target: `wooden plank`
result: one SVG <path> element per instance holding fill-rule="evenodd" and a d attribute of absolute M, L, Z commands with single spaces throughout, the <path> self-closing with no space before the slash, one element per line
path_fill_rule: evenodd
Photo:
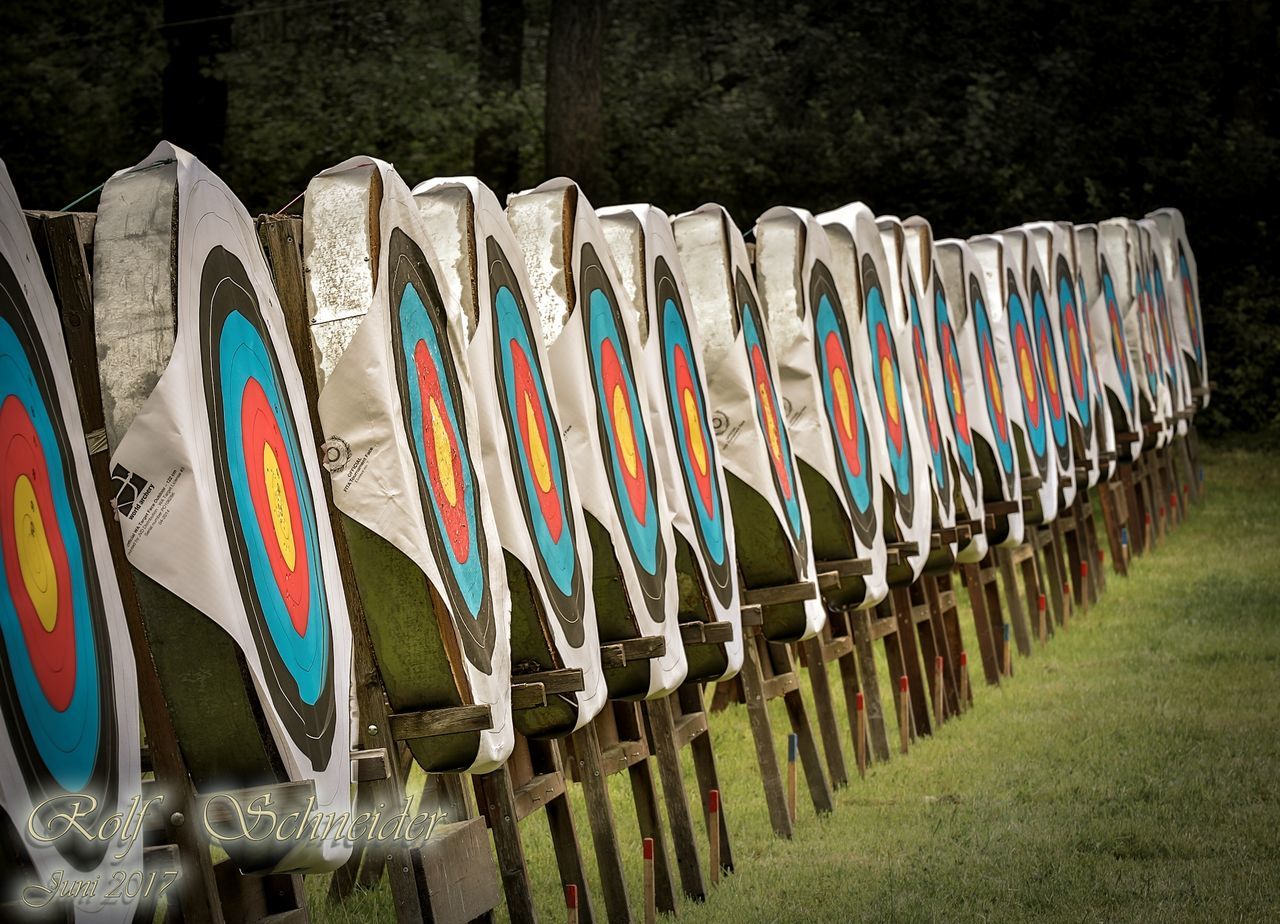
<path fill-rule="evenodd" d="M 532 683 L 540 683 L 548 695 L 552 694 L 582 692 L 585 688 L 583 673 L 580 669 L 557 669 L 555 670 L 514 674 L 512 678 L 513 683 L 527 684 Z"/>
<path fill-rule="evenodd" d="M 998 500 L 996 501 L 984 501 L 983 507 L 985 515 L 1005 516 L 1020 513 L 1022 508 L 1020 501 L 1008 501 Z"/>
<path fill-rule="evenodd" d="M 840 578 L 871 575 L 873 571 L 873 562 L 869 559 L 845 559 L 841 560 L 826 560 L 816 563 L 820 572 L 835 572 Z"/>
<path fill-rule="evenodd" d="M 547 772 L 535 775 L 513 791 L 513 803 L 517 818 L 522 820 L 536 810 L 544 807 L 553 800 L 566 793 L 566 782 L 562 772 Z"/>
<path fill-rule="evenodd" d="M 741 623 L 744 629 L 758 628 L 763 626 L 763 607 L 757 603 L 752 605 L 743 605 L 740 610 Z"/>
<path fill-rule="evenodd" d="M 757 588 L 745 588 L 742 594 L 743 602 L 748 605 L 768 606 L 807 601 L 818 597 L 818 586 L 812 580 Z"/>
<path fill-rule="evenodd" d="M 817 574 L 816 582 L 820 590 L 835 589 L 841 585 L 841 575 L 835 571 L 822 571 Z"/>
<path fill-rule="evenodd" d="M 724 621 L 714 622 L 689 622 L 680 624 L 682 643 L 686 646 L 713 644 L 728 644 L 732 642 L 735 632 L 732 623 Z"/>
<path fill-rule="evenodd" d="M 387 779 L 391 771 L 391 761 L 386 749 L 382 748 L 355 751 L 351 753 L 352 773 L 353 778 L 357 783 L 378 781 Z"/>
<path fill-rule="evenodd" d="M 830 662 L 850 654 L 854 648 L 854 642 L 852 636 L 844 635 L 822 643 L 821 648 L 821 656 L 823 661 Z"/>
<path fill-rule="evenodd" d="M 708 894 L 694 836 L 692 816 L 684 785 L 678 751 L 694 737 L 707 730 L 705 714 L 695 713 L 675 719 L 672 706 L 675 695 L 648 701 L 644 705 L 652 735 L 682 889 L 685 895 L 696 901 L 703 901 Z M 683 736 L 691 727 L 696 729 L 691 737 Z M 699 724 L 702 731 L 695 731 Z"/>
<path fill-rule="evenodd" d="M 765 695 L 760 653 L 760 640 L 757 636 L 747 640 L 744 650 L 744 663 L 740 674 L 768 812 L 775 835 L 788 838 L 792 838 L 793 827 L 787 810 L 783 783 L 775 749 Z"/>
<path fill-rule="evenodd" d="M 611 642 L 600 647 L 602 666 L 609 669 L 625 667 L 628 663 L 659 658 L 666 654 L 666 639 L 661 636 L 648 636 Z"/>
<path fill-rule="evenodd" d="M 898 628 L 897 622 L 893 618 L 871 617 L 869 635 L 870 639 L 874 641 L 880 640 L 897 632 Z"/>
<path fill-rule="evenodd" d="M 795 671 L 769 678 L 763 681 L 762 691 L 766 700 L 773 700 L 799 689 L 799 681 Z"/>
<path fill-rule="evenodd" d="M 489 844 L 487 829 L 483 819 L 478 817 L 435 827 L 430 838 L 414 851 L 416 872 L 424 895 L 429 895 L 433 924 L 465 924 L 482 916 L 497 906 L 501 898 L 498 871 Z"/>
<path fill-rule="evenodd" d="M 516 710 L 534 708 L 545 706 L 547 701 L 546 687 L 541 683 L 518 683 L 511 686 L 511 709 Z"/>
<path fill-rule="evenodd" d="M 674 721 L 673 741 L 677 748 L 683 748 L 696 738 L 706 733 L 709 728 L 705 713 L 684 714 Z"/>
<path fill-rule="evenodd" d="M 493 725 L 490 707 L 486 705 L 469 705 L 449 708 L 390 714 L 388 718 L 391 733 L 394 740 L 401 741 L 466 732 L 488 731 Z"/>
<path fill-rule="evenodd" d="M 498 871 L 511 921 L 526 924 L 536 921 L 536 914 L 523 846 L 517 827 L 520 815 L 508 768 L 504 766 L 495 771 L 475 777 L 475 788 L 480 810 L 493 832 Z M 560 778 L 563 793 L 563 777 L 559 774 L 554 774 Z"/>
<path fill-rule="evenodd" d="M 581 780 L 608 919 L 619 924 L 630 924 L 632 918 L 628 892 L 605 771 L 602 765 L 600 745 L 594 723 L 589 723 L 572 734 L 571 743 L 573 758 L 577 764 L 575 776 Z"/>

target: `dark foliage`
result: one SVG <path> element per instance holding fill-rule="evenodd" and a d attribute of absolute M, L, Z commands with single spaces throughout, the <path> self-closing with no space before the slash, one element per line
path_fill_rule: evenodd
<path fill-rule="evenodd" d="M 604 176 L 587 190 L 596 204 L 649 199 L 674 213 L 712 199 L 726 204 L 744 225 L 773 203 L 822 209 L 861 198 L 879 212 L 927 215 L 940 235 L 966 235 L 1045 216 L 1092 220 L 1174 204 L 1185 212 L 1200 270 L 1215 396 L 1205 422 L 1210 431 L 1280 431 L 1280 274 L 1277 270 L 1280 134 L 1277 124 L 1277 19 L 1269 3 L 1248 0 L 1114 3 L 1110 0 L 927 3 L 917 0 L 818 1 L 800 5 L 772 0 L 668 0 L 631 4 L 611 3 L 604 47 Z M 165 97 L 165 73 L 183 75 L 209 104 L 225 92 L 226 112 L 198 113 L 226 126 L 219 156 L 222 174 L 253 210 L 277 210 L 301 191 L 314 172 L 358 152 L 392 159 L 408 181 L 477 170 L 506 192 L 516 151 L 523 186 L 542 179 L 549 0 L 527 0 L 519 68 L 481 53 L 481 2 L 417 5 L 365 0 L 217 0 L 191 5 L 184 18 L 238 13 L 210 42 L 162 26 L 183 4 L 73 0 L 53 10 L 10 4 L 0 13 L 0 150 L 28 207 L 58 208 L 142 157 L 163 133 L 205 124 L 189 117 L 181 127 Z M 170 51 L 194 44 L 203 52 L 197 67 L 174 68 Z"/>

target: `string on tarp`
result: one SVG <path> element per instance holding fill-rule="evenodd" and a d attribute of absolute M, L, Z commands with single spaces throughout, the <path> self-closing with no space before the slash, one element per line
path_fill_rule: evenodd
<path fill-rule="evenodd" d="M 59 211 L 66 212 L 93 195 L 100 192 L 105 186 L 105 180 L 104 183 L 100 184 L 82 195 L 60 209 Z M 160 166 L 175 163 L 175 159 L 170 158 L 127 170 L 121 172 L 128 173 L 134 173 Z"/>

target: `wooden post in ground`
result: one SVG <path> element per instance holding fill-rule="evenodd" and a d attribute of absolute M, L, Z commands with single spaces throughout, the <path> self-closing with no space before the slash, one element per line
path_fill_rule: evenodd
<path fill-rule="evenodd" d="M 708 833 L 710 878 L 712 885 L 718 885 L 720 879 L 721 863 L 720 794 L 719 789 L 713 789 L 708 793 L 707 808 L 707 823 Z"/>
<path fill-rule="evenodd" d="M 865 701 L 863 692 L 859 691 L 856 695 L 856 716 L 855 749 L 857 766 L 860 778 L 865 779 L 867 763 L 867 742 L 866 738 L 867 730 L 866 720 Z"/>
<path fill-rule="evenodd" d="M 961 693 L 960 700 L 962 704 L 962 708 L 967 709 L 972 703 L 971 690 L 968 666 L 967 652 L 962 652 L 960 661 L 961 665 Z"/>
<path fill-rule="evenodd" d="M 910 725 L 911 721 L 910 706 L 910 694 L 908 678 L 905 674 L 900 677 L 898 686 L 900 694 L 899 702 L 900 752 L 904 755 L 908 754 L 910 742 Z"/>
<path fill-rule="evenodd" d="M 788 743 L 787 797 L 787 807 L 789 818 L 794 826 L 797 814 L 797 772 L 796 763 L 798 755 L 798 737 L 793 733 L 789 736 Z"/>

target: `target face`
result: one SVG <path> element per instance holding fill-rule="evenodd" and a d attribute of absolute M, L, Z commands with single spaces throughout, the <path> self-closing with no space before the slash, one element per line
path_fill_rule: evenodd
<path fill-rule="evenodd" d="M 984 299 L 976 276 L 969 275 L 969 295 L 972 308 L 986 403 L 996 443 L 996 454 L 1007 484 L 1011 482 L 1014 460 L 1007 418 L 1003 403 L 1004 399 L 1002 385 L 997 364 L 994 337 Z"/>
<path fill-rule="evenodd" d="M 1114 360 L 1126 408 L 1132 408 L 1134 404 L 1133 383 L 1125 338 L 1113 281 L 1105 256 L 1100 256 L 1101 282 L 1108 322 L 1110 341 Z"/>
<path fill-rule="evenodd" d="M 201 353 L 218 496 L 239 590 L 266 681 L 267 691 L 292 741 L 319 772 L 327 766 L 336 725 L 331 628 L 316 513 L 295 422 L 288 401 L 280 365 L 260 310 L 258 299 L 241 261 L 219 245 L 206 255 L 200 286 Z"/>
<path fill-rule="evenodd" d="M 666 260 L 659 255 L 655 263 L 655 290 L 659 308 L 662 355 L 667 404 L 680 462 L 682 480 L 695 525 L 699 544 L 713 594 L 723 608 L 732 601 L 733 569 L 727 553 L 726 523 L 722 506 L 718 462 L 701 377 L 698 371 L 685 311 L 674 277 Z"/>
<path fill-rule="evenodd" d="M 615 506 L 649 614 L 658 623 L 665 621 L 664 584 L 667 551 L 662 541 L 655 499 L 655 470 L 649 438 L 644 423 L 631 360 L 631 351 L 615 294 L 592 244 L 584 244 L 581 253 L 581 288 L 580 301 L 592 380 L 596 393 L 597 420 L 603 440 L 603 460 Z"/>
<path fill-rule="evenodd" d="M 403 423 L 413 452 L 424 521 L 433 555 L 441 570 L 450 611 L 468 661 L 480 672 L 491 673 L 496 630 L 487 570 L 488 544 L 481 525 L 476 477 L 466 438 L 464 404 L 448 335 L 448 320 L 438 285 L 419 246 L 398 227 L 390 234 L 388 264 L 393 347 Z"/>
<path fill-rule="evenodd" d="M 783 511 L 798 558 L 802 560 L 808 558 L 807 543 L 799 502 L 798 486 L 789 439 L 772 375 L 768 351 L 762 335 L 763 325 L 758 306 L 744 275 L 739 270 L 734 284 L 741 315 L 740 323 L 751 376 L 758 423 L 768 450 L 776 495 Z"/>
<path fill-rule="evenodd" d="M 940 498 L 949 498 L 951 494 L 949 469 L 944 451 L 930 371 L 928 348 L 917 294 L 913 280 L 909 278 L 909 306 L 912 331 L 912 352 L 920 388 L 925 421 L 929 442 L 935 488 Z"/>
<path fill-rule="evenodd" d="M 486 238 L 491 303 L 494 315 L 494 358 L 499 400 L 524 520 L 534 543 L 540 573 L 551 608 L 570 646 L 580 648 L 584 640 L 584 579 L 578 553 L 576 528 L 569 502 L 565 456 L 558 419 L 548 397 L 544 373 L 531 328 L 528 312 L 511 265 L 494 237 Z"/>
<path fill-rule="evenodd" d="M 935 292 L 935 323 L 944 376 L 945 391 L 949 414 L 956 440 L 961 471 L 972 493 L 976 495 L 976 481 L 974 453 L 963 390 L 957 342 L 949 317 L 949 312 L 944 294 L 939 287 Z"/>
<path fill-rule="evenodd" d="M 1058 362 L 1049 312 L 1043 284 L 1038 271 L 1033 268 L 1030 283 L 1030 295 L 1032 306 L 1032 319 L 1035 342 L 1038 350 L 1039 368 L 1054 447 L 1058 456 L 1060 470 L 1069 471 L 1071 459 L 1065 405 L 1058 373 Z"/>
<path fill-rule="evenodd" d="M 843 492 L 858 539 L 863 545 L 870 546 L 875 538 L 875 518 L 868 456 L 869 446 L 867 429 L 852 371 L 850 342 L 844 310 L 829 270 L 821 263 L 816 263 L 811 274 L 809 298 L 815 330 L 815 350 L 827 420 L 832 433 L 837 465 L 842 477 Z"/>
<path fill-rule="evenodd" d="M 1007 310 L 1019 393 L 1021 398 L 1025 428 L 1032 453 L 1040 471 L 1045 471 L 1048 463 L 1048 427 L 1042 394 L 1042 385 L 1026 308 L 1017 290 L 1017 282 L 1011 271 L 1006 271 Z"/>
<path fill-rule="evenodd" d="M 1150 272 L 1144 269 L 1142 273 L 1142 289 L 1140 295 L 1140 306 L 1147 333 L 1142 344 L 1148 389 L 1154 401 L 1159 385 L 1159 360 L 1152 346 L 1156 337 L 1152 298 L 1152 282 Z"/>
<path fill-rule="evenodd" d="M 1060 312 L 1060 320 L 1074 403 L 1082 426 L 1087 431 L 1090 425 L 1091 410 L 1088 398 L 1087 375 L 1083 351 L 1082 335 L 1079 324 L 1075 293 L 1067 263 L 1064 257 L 1058 256 L 1056 268 L 1057 284 Z"/>
<path fill-rule="evenodd" d="M 872 259 L 864 254 L 861 265 L 863 294 L 873 363 L 873 378 L 885 427 L 886 443 L 893 477 L 896 499 L 906 521 L 911 521 L 914 502 L 911 477 L 911 449 L 906 424 L 899 364 L 882 287 Z"/>
<path fill-rule="evenodd" d="M 1179 387 L 1179 378 L 1171 329 L 1170 317 L 1166 292 L 1162 272 L 1154 251 L 1152 255 L 1154 300 L 1160 323 L 1160 328 L 1168 377 L 1173 384 L 1175 392 Z"/>
<path fill-rule="evenodd" d="M 1203 364 L 1203 353 L 1199 306 L 1196 299 L 1189 263 L 1183 243 L 1178 241 L 1178 272 L 1183 294 L 1184 309 L 1186 313 L 1188 329 L 1197 367 Z"/>
<path fill-rule="evenodd" d="M 98 807 L 77 822 L 92 830 L 117 808 L 119 749 L 114 688 L 105 613 L 83 498 L 51 368 L 30 308 L 9 262 L 0 256 L 0 545 L 4 560 L 0 598 L 0 705 L 22 779 L 34 807 L 66 792 L 84 792 L 98 798 Z M 55 840 L 55 848 L 76 869 L 91 870 L 103 859 L 110 841 L 71 837 Z"/>

